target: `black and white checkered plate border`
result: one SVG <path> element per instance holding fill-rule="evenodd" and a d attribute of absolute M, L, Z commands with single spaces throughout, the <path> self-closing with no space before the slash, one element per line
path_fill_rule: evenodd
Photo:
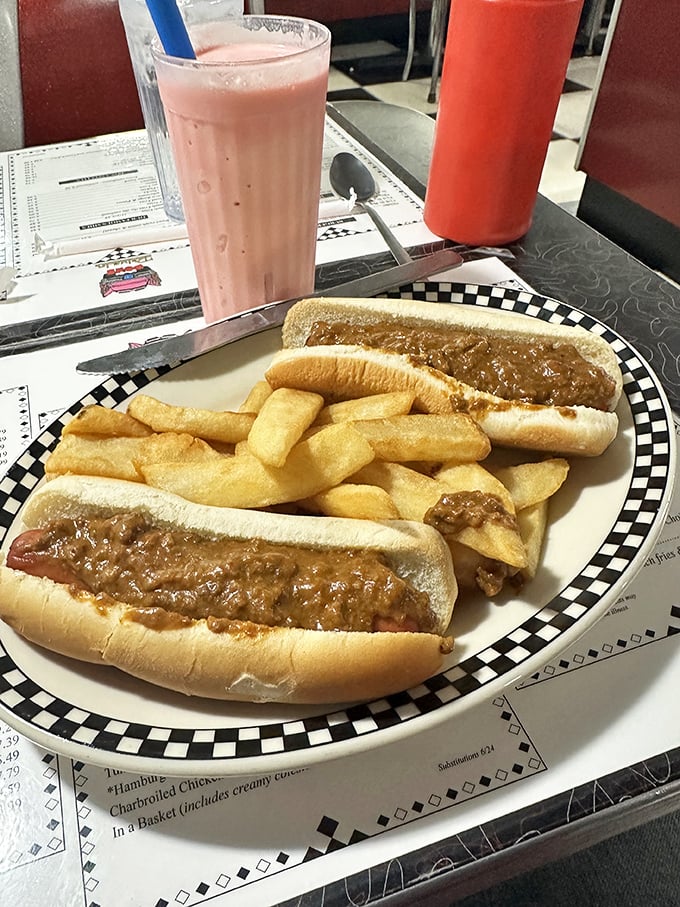
<path fill-rule="evenodd" d="M 653 541 L 671 492 L 674 437 L 672 419 L 665 397 L 649 367 L 623 339 L 594 318 L 565 304 L 516 289 L 439 283 L 416 284 L 400 296 L 434 301 L 471 304 L 523 313 L 546 321 L 580 325 L 606 338 L 618 355 L 624 377 L 624 389 L 632 414 L 635 430 L 634 462 L 628 494 L 609 534 L 582 571 L 535 614 L 496 642 L 415 688 L 387 698 L 321 714 L 262 725 L 213 727 L 196 730 L 135 723 L 87 711 L 36 684 L 0 644 L 0 716 L 43 745 L 91 761 L 139 770 L 216 774 L 269 770 L 278 765 L 304 764 L 381 742 L 380 735 L 437 712 L 442 719 L 479 691 L 488 696 L 512 674 L 535 668 L 537 659 L 553 657 L 555 645 L 565 645 L 606 609 L 602 606 L 641 564 L 641 555 Z M 112 376 L 74 405 L 35 440 L 0 482 L 0 545 L 24 501 L 42 477 L 45 458 L 57 442 L 63 425 L 83 406 L 94 403 L 115 407 L 169 369 L 162 369 L 131 376 Z"/>

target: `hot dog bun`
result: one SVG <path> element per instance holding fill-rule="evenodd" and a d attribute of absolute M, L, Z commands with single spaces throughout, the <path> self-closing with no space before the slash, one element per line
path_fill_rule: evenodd
<path fill-rule="evenodd" d="M 340 547 L 382 551 L 391 569 L 427 595 L 437 618 L 436 632 L 331 632 L 262 626 L 234 620 L 225 632 L 211 632 L 205 620 L 195 620 L 187 627 L 158 630 L 125 617 L 128 606 L 108 601 L 104 606 L 92 594 L 6 567 L 4 554 L 0 563 L 0 617 L 25 638 L 61 654 L 86 661 L 111 665 L 152 683 L 188 694 L 220 699 L 298 703 L 331 703 L 376 698 L 413 686 L 437 671 L 452 642 L 445 637 L 457 591 L 449 551 L 439 534 L 429 526 L 401 521 L 385 523 L 324 517 L 294 516 L 196 505 L 174 495 L 134 483 L 97 477 L 63 476 L 44 484 L 30 497 L 22 512 L 19 530 L 37 528 L 58 517 L 103 516 L 128 510 L 140 511 L 158 526 L 180 527 L 212 536 L 246 539 L 257 538 L 324 551 Z"/>
<path fill-rule="evenodd" d="M 600 455 L 616 436 L 619 421 L 614 411 L 622 392 L 622 375 L 614 351 L 603 338 L 584 329 L 541 321 L 524 315 L 474 306 L 452 305 L 405 300 L 313 298 L 299 302 L 288 313 L 283 329 L 284 350 L 275 356 L 266 377 L 274 387 L 284 383 L 328 395 L 332 393 L 349 397 L 407 387 L 417 391 L 416 407 L 427 412 L 469 411 L 495 444 L 574 455 Z M 588 362 L 602 368 L 613 384 L 605 411 L 582 405 L 555 406 L 509 401 L 480 390 L 426 366 L 415 364 L 411 357 L 399 353 L 347 345 L 306 347 L 307 339 L 314 323 L 342 321 L 358 325 L 393 322 L 396 327 L 413 326 L 445 328 L 526 341 L 538 339 L 557 344 L 570 344 Z"/>

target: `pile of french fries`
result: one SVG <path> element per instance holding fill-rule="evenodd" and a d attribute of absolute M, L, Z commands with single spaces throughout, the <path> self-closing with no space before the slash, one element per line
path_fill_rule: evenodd
<path fill-rule="evenodd" d="M 237 411 L 220 411 L 171 405 L 142 393 L 132 398 L 125 413 L 96 405 L 85 407 L 65 426 L 60 440 L 46 462 L 46 478 L 66 473 L 119 478 L 164 489 L 201 504 L 378 520 L 402 519 L 424 521 L 442 496 L 479 491 L 501 508 L 503 520 L 491 511 L 446 535 L 460 588 L 481 590 L 488 596 L 496 595 L 508 583 L 518 586 L 535 576 L 548 522 L 548 502 L 565 481 L 570 465 L 560 457 L 501 466 L 495 459 L 488 438 L 471 418 L 458 412 L 444 415 L 412 413 L 413 394 L 399 391 L 327 404 L 319 394 L 288 388 L 273 389 L 263 380 L 256 383 Z"/>

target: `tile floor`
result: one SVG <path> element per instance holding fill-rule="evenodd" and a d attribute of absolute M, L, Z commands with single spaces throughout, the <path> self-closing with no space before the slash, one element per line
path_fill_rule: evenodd
<path fill-rule="evenodd" d="M 383 40 L 376 40 L 364 43 L 334 43 L 329 88 L 329 100 L 360 99 L 389 102 L 413 108 L 431 116 L 436 116 L 437 104 L 429 102 L 431 64 L 426 54 L 417 48 L 409 78 L 406 82 L 401 79 L 405 57 L 405 48 Z M 570 62 L 564 87 L 554 123 L 553 133 L 541 179 L 540 190 L 542 194 L 575 213 L 586 176 L 575 169 L 578 146 L 586 121 L 600 61 L 600 56 L 575 56 Z"/>

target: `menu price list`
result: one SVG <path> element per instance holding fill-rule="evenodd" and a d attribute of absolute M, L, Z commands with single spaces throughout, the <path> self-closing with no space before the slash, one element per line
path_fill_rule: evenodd
<path fill-rule="evenodd" d="M 61 782 L 57 756 L 36 747 L 4 723 L 0 721 L 0 825 L 3 839 L 0 851 L 0 874 L 43 858 L 63 851 L 65 846 Z"/>
<path fill-rule="evenodd" d="M 4 473 L 14 458 L 30 441 L 33 433 L 31 429 L 31 417 L 28 388 L 25 384 L 14 384 L 6 387 L 0 387 L 0 474 Z"/>

